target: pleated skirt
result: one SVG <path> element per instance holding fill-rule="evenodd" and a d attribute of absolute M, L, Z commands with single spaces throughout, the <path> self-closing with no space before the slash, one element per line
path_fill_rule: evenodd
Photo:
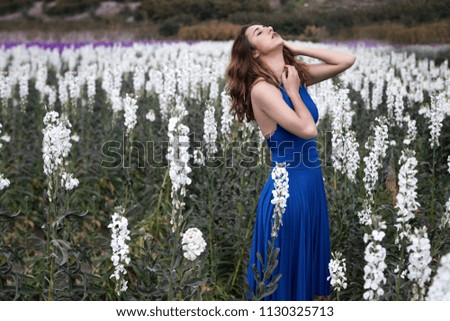
<path fill-rule="evenodd" d="M 330 260 L 330 234 L 327 202 L 321 167 L 311 168 L 287 168 L 289 179 L 289 195 L 285 212 L 282 218 L 282 224 L 275 242 L 275 247 L 281 248 L 278 257 L 278 265 L 266 284 L 279 273 L 283 276 L 277 281 L 278 288 L 270 295 L 262 300 L 281 301 L 298 301 L 313 300 L 315 295 L 330 295 L 330 288 L 328 264 Z M 268 241 L 271 237 L 274 210 L 275 205 L 271 203 L 274 182 L 271 176 L 270 171 L 266 182 L 261 192 L 258 203 L 248 267 L 246 278 L 254 294 L 257 286 L 252 267 L 254 263 L 262 279 L 263 271 L 255 253 L 259 252 L 263 258 L 266 266 L 267 260 Z M 250 293 L 246 292 L 246 299 L 251 300 Z"/>

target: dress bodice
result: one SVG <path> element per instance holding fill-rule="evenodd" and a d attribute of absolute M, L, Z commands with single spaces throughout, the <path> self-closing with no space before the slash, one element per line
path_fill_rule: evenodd
<path fill-rule="evenodd" d="M 272 168 L 275 164 L 275 162 L 284 162 L 289 163 L 288 168 L 304 169 L 321 167 L 318 150 L 316 144 L 316 138 L 304 139 L 291 133 L 278 124 L 277 123 L 275 131 L 271 136 L 266 139 L 269 149 L 270 147 L 271 152 Z M 318 120 L 319 116 L 317 107 L 307 91 L 306 87 L 303 83 L 299 89 L 300 96 L 311 114 L 316 124 Z M 291 100 L 285 91 L 282 83 L 281 85 L 281 90 L 283 98 L 289 107 L 290 108 L 295 111 L 293 104 Z"/>

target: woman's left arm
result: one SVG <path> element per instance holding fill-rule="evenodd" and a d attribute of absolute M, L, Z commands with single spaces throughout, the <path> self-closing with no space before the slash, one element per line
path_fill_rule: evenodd
<path fill-rule="evenodd" d="M 293 52 L 295 56 L 300 55 L 304 55 L 321 60 L 325 63 L 313 64 L 307 64 L 311 76 L 310 80 L 305 83 L 309 86 L 332 77 L 351 67 L 356 60 L 356 56 L 352 55 L 353 54 L 338 51 L 320 48 L 310 48 L 294 46 L 285 41 L 284 45 Z"/>

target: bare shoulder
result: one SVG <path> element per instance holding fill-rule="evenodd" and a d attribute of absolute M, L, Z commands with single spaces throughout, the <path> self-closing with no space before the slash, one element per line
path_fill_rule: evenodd
<path fill-rule="evenodd" d="M 281 94 L 273 84 L 271 84 L 264 80 L 255 83 L 251 89 L 250 95 L 253 108 L 260 110 L 266 114 L 268 114 L 268 109 L 274 105 L 281 102 L 282 98 Z"/>
<path fill-rule="evenodd" d="M 273 97 L 274 94 L 279 96 L 282 97 L 281 92 L 272 84 L 268 82 L 261 77 L 256 80 L 251 89 L 251 95 L 252 101 L 254 100 L 259 101 L 268 97 L 271 96 Z"/>
<path fill-rule="evenodd" d="M 290 107 L 284 99 L 280 90 L 274 85 L 263 80 L 254 84 L 251 90 L 251 96 L 252 106 L 258 110 L 262 111 L 265 114 L 273 121 L 291 133 L 302 138 L 307 139 L 317 136 L 317 131 L 314 123 L 311 118 L 304 117 L 300 118 L 296 110 Z"/>

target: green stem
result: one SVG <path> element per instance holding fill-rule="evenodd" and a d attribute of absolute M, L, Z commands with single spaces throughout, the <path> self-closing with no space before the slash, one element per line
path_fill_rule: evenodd
<path fill-rule="evenodd" d="M 212 192 L 211 194 L 212 189 L 209 189 L 208 201 L 209 219 L 208 229 L 209 231 L 209 235 L 210 263 L 210 270 L 211 276 L 213 276 L 215 281 L 216 278 L 215 271 L 215 261 L 213 247 L 213 233 L 212 228 L 213 222 L 212 201 Z"/>
<path fill-rule="evenodd" d="M 51 260 L 51 250 L 50 246 L 51 230 L 51 213 L 49 209 L 47 220 L 46 247 L 46 252 L 47 258 Z M 53 286 L 50 280 L 49 286 L 48 295 L 48 299 L 51 300 L 50 289 Z M 51 274 L 50 272 L 49 281 L 50 279 L 51 281 Z"/>
<path fill-rule="evenodd" d="M 395 287 L 396 293 L 396 300 L 399 301 L 400 299 L 400 293 L 399 295 L 400 289 L 400 278 L 401 277 L 397 276 L 395 278 L 396 283 Z"/>
<path fill-rule="evenodd" d="M 235 269 L 233 273 L 231 282 L 230 289 L 234 286 L 240 266 L 244 252 L 244 247 L 242 247 L 241 250 Z M 240 219 L 242 218 L 243 214 L 242 202 L 239 202 L 238 207 L 238 215 Z M 247 239 L 249 235 L 250 227 L 251 220 L 249 220 L 248 225 L 246 231 L 245 239 Z M 244 186 L 244 177 L 242 174 L 241 177 L 240 182 L 241 190 L 243 190 Z"/>
<path fill-rule="evenodd" d="M 276 256 L 274 256 L 275 243 L 276 237 L 272 237 L 270 247 L 268 248 L 267 257 L 267 262 L 265 268 L 263 272 L 263 277 L 261 281 L 264 285 L 265 286 L 261 289 L 258 287 L 256 290 L 256 297 L 258 301 L 259 301 L 266 296 L 267 296 L 265 292 L 266 292 L 267 287 L 266 282 L 270 278 L 272 278 L 273 274 L 268 275 L 270 274 L 268 272 L 272 267 L 277 265 L 276 258 Z"/>
<path fill-rule="evenodd" d="M 168 300 L 171 301 L 173 297 L 173 283 L 174 285 L 173 278 L 173 269 L 175 261 L 176 251 L 178 240 L 179 239 L 178 234 L 178 229 L 177 227 L 173 240 L 172 252 L 171 259 L 169 275 L 169 285 L 168 296 Z"/>
<path fill-rule="evenodd" d="M 51 192 L 52 202 L 50 206 L 51 210 L 49 216 L 48 227 L 47 250 L 47 254 L 50 261 L 50 270 L 49 281 L 48 296 L 48 300 L 51 301 L 54 299 L 53 293 L 54 289 L 55 259 L 54 254 L 54 244 L 51 242 L 56 239 L 56 227 L 55 223 L 57 215 L 57 210 L 55 202 L 57 185 L 57 181 L 53 174 L 51 178 L 52 182 L 52 194 Z"/>
<path fill-rule="evenodd" d="M 336 170 L 334 170 L 334 190 L 338 189 L 337 188 L 337 177 Z"/>
<path fill-rule="evenodd" d="M 406 252 L 406 242 L 405 238 L 401 238 L 403 239 L 399 240 L 400 244 L 400 254 L 398 271 L 398 275 L 396 278 L 396 298 L 399 302 L 401 299 L 401 293 L 402 281 L 401 274 L 404 270 L 405 266 L 406 255 L 405 250 Z M 401 222 L 402 231 L 406 231 L 405 222 Z"/>
<path fill-rule="evenodd" d="M 236 265 L 235 270 L 232 277 L 232 281 L 230 287 L 230 289 L 234 286 L 239 270 L 242 259 L 244 253 L 244 249 L 242 246 L 238 261 Z M 246 232 L 245 239 L 248 239 L 250 231 L 251 223 L 250 219 L 249 221 Z"/>
<path fill-rule="evenodd" d="M 176 237 L 175 235 L 173 239 L 174 245 L 173 243 L 172 250 L 171 261 L 169 269 L 169 278 L 168 297 L 168 301 L 172 301 L 173 294 L 172 293 L 172 288 L 173 284 L 172 280 L 173 276 L 172 270 L 173 271 L 174 260 L 175 254 L 174 255 L 175 251 L 176 241 L 175 242 Z"/>
<path fill-rule="evenodd" d="M 169 167 L 168 165 L 164 176 L 163 182 L 161 186 L 156 209 L 157 212 L 156 213 L 158 216 L 160 213 L 160 209 L 162 198 L 162 197 L 164 190 L 166 182 L 169 172 Z"/>
<path fill-rule="evenodd" d="M 125 180 L 126 178 L 125 187 L 125 195 L 124 202 L 123 206 L 126 211 L 128 204 L 129 185 L 130 179 L 130 169 L 127 167 L 125 167 Z M 129 155 L 129 151 L 128 136 L 124 143 L 125 145 L 125 150 L 126 156 L 128 159 Z M 129 164 L 130 166 L 132 165 L 130 164 Z"/>
<path fill-rule="evenodd" d="M 433 157 L 432 176 L 432 183 L 431 200 L 430 219 L 430 227 L 433 228 L 434 228 L 434 207 L 435 189 L 435 151 L 436 149 L 434 145 L 433 150 Z"/>
<path fill-rule="evenodd" d="M 173 242 L 171 259 L 169 275 L 169 283 L 168 296 L 168 300 L 171 301 L 174 295 L 173 294 L 173 275 L 172 271 L 174 270 L 175 259 L 178 247 L 178 245 L 180 237 L 180 229 L 181 225 L 176 216 L 175 216 L 174 220 L 174 224 L 177 224 L 173 237 Z M 181 217 L 182 213 L 182 208 L 180 208 L 180 212 L 179 217 Z M 177 195 L 176 193 L 174 197 L 178 198 L 178 193 Z"/>
<path fill-rule="evenodd" d="M 438 251 L 437 250 L 437 246 L 441 245 L 441 242 L 443 237 L 447 232 L 446 227 L 443 227 L 440 231 L 435 241 L 432 242 L 431 251 L 431 256 L 434 257 L 438 254 L 434 252 Z"/>

